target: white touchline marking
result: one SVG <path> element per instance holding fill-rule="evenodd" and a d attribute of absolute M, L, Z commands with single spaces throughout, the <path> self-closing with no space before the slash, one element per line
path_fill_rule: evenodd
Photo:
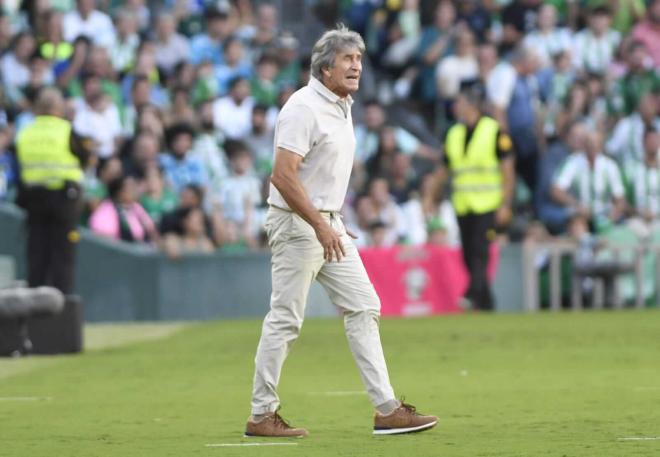
<path fill-rule="evenodd" d="M 299 443 L 277 442 L 265 442 L 263 443 L 213 443 L 204 445 L 207 447 L 231 447 L 252 446 L 295 446 Z"/>
<path fill-rule="evenodd" d="M 626 437 L 618 438 L 619 441 L 656 441 L 660 440 L 660 436 L 658 437 Z"/>
<path fill-rule="evenodd" d="M 0 401 L 10 402 L 13 401 L 21 402 L 38 401 L 48 401 L 52 399 L 52 397 L 29 397 L 25 396 L 27 397 L 0 397 Z"/>
<path fill-rule="evenodd" d="M 363 395 L 367 395 L 366 391 L 328 391 L 326 392 L 308 392 L 309 395 L 314 395 L 335 396 L 340 396 Z"/>

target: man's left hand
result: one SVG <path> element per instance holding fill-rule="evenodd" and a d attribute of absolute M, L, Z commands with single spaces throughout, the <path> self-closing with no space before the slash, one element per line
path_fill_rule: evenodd
<path fill-rule="evenodd" d="M 509 224 L 512 218 L 512 213 L 511 209 L 508 205 L 504 205 L 497 209 L 495 216 L 495 221 L 497 226 L 500 227 L 505 226 Z"/>

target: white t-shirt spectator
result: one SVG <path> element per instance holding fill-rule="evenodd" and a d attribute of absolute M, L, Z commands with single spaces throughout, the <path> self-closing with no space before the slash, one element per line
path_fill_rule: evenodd
<path fill-rule="evenodd" d="M 97 111 L 93 109 L 83 101 L 79 100 L 76 105 L 76 113 L 73 122 L 73 128 L 78 134 L 92 138 L 98 144 L 96 152 L 100 158 L 108 158 L 115 152 L 115 140 L 122 135 L 122 129 L 119 112 L 116 106 L 112 103 L 108 103 L 106 107 L 103 111 Z"/>
<path fill-rule="evenodd" d="M 14 54 L 10 52 L 4 55 L 0 63 L 0 67 L 2 74 L 2 80 L 6 88 L 11 89 L 16 89 L 24 86 L 30 81 L 30 70 L 28 66 L 20 62 L 16 58 Z"/>
<path fill-rule="evenodd" d="M 619 32 L 612 30 L 600 37 L 595 37 L 589 28 L 576 33 L 573 48 L 573 61 L 575 67 L 582 70 L 591 72 L 604 73 L 607 69 L 612 60 L 621 39 Z"/>
<path fill-rule="evenodd" d="M 173 34 L 166 43 L 160 41 L 156 41 L 156 47 L 155 56 L 157 65 L 168 73 L 170 73 L 175 68 L 176 64 L 189 58 L 190 50 L 189 42 L 185 36 L 178 34 Z"/>
<path fill-rule="evenodd" d="M 451 55 L 441 60 L 436 69 L 436 80 L 439 93 L 444 97 L 451 99 L 457 96 L 459 92 L 461 82 L 476 79 L 479 73 L 479 67 L 476 57 L 473 55 L 460 56 L 456 55 Z"/>
<path fill-rule="evenodd" d="M 106 14 L 97 10 L 93 10 L 86 19 L 82 18 L 77 10 L 73 10 L 66 14 L 63 19 L 64 40 L 71 42 L 81 35 L 88 37 L 96 44 L 108 47 L 113 43 L 115 34 L 113 25 L 110 17 Z"/>
<path fill-rule="evenodd" d="M 488 101 L 494 106 L 498 108 L 504 109 L 508 108 L 513 92 L 517 77 L 517 74 L 513 66 L 507 62 L 499 62 L 488 76 L 486 82 L 486 96 Z"/>
<path fill-rule="evenodd" d="M 238 106 L 230 96 L 228 96 L 217 99 L 214 103 L 213 109 L 214 125 L 228 138 L 234 140 L 243 139 L 250 134 L 252 127 L 252 121 L 251 119 L 254 102 L 253 97 L 248 97 Z"/>
<path fill-rule="evenodd" d="M 624 198 L 624 187 L 619 169 L 615 161 L 601 154 L 597 156 L 592 169 L 585 153 L 574 153 L 566 159 L 556 176 L 555 181 L 556 186 L 574 196 L 582 205 L 591 210 L 593 215 L 607 215 L 611 207 L 613 198 Z"/>
<path fill-rule="evenodd" d="M 523 39 L 523 45 L 525 48 L 534 49 L 539 57 L 543 67 L 548 67 L 552 65 L 552 56 L 560 52 L 571 49 L 573 38 L 571 32 L 565 28 L 556 28 L 548 33 L 543 33 L 537 30 L 531 32 Z"/>

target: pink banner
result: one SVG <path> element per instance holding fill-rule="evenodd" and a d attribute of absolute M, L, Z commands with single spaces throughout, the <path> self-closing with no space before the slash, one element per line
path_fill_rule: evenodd
<path fill-rule="evenodd" d="M 381 315 L 400 316 L 424 315 L 461 312 L 458 303 L 468 285 L 468 274 L 464 266 L 460 249 L 428 245 L 419 247 L 401 246 L 389 248 L 367 248 L 359 251 L 369 276 L 381 300 Z M 490 279 L 494 279 L 498 258 L 497 245 L 492 244 L 488 274 Z"/>

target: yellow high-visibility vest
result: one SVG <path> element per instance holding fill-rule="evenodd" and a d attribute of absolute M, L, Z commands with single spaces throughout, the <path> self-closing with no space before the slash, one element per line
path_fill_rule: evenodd
<path fill-rule="evenodd" d="M 50 60 L 63 61 L 67 59 L 72 56 L 74 49 L 70 43 L 62 41 L 56 45 L 51 42 L 45 42 L 39 47 L 40 53 L 44 58 Z"/>
<path fill-rule="evenodd" d="M 81 182 L 83 177 L 80 161 L 71 151 L 70 142 L 72 127 L 69 121 L 53 116 L 37 116 L 34 122 L 21 130 L 16 140 L 18 161 L 20 165 L 22 182 L 27 186 L 42 186 L 52 190 L 60 189 L 64 187 L 66 181 Z"/>
<path fill-rule="evenodd" d="M 480 118 L 466 147 L 467 127 L 463 124 L 456 124 L 450 128 L 446 139 L 445 148 L 453 180 L 453 189 L 452 200 L 456 213 L 460 216 L 468 213 L 481 214 L 496 210 L 501 205 L 503 196 L 502 189 L 502 177 L 497 156 L 497 139 L 499 128 L 497 121 L 485 116 Z"/>

